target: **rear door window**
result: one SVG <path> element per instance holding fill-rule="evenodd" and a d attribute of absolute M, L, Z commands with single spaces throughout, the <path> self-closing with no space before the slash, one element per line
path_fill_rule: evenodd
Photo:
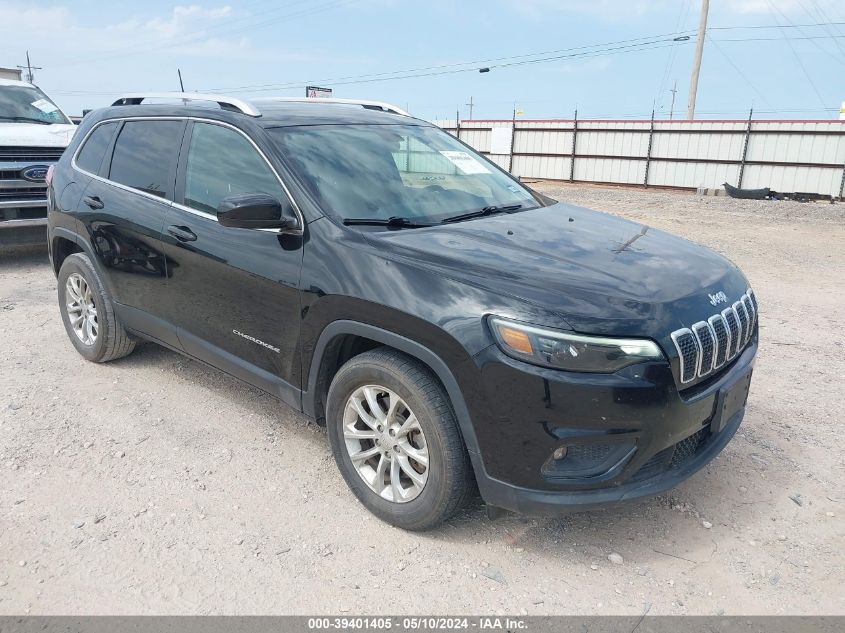
<path fill-rule="evenodd" d="M 110 180 L 152 195 L 166 199 L 173 199 L 175 179 L 175 169 L 185 123 L 181 121 L 161 120 L 127 121 L 119 133 L 113 153 L 109 175 Z"/>
<path fill-rule="evenodd" d="M 255 193 L 269 194 L 281 202 L 285 194 L 278 180 L 268 164 L 246 137 L 233 129 L 213 124 L 195 122 L 193 128 L 185 169 L 185 185 L 184 204 L 194 209 L 215 215 L 219 204 L 226 197 L 238 194 Z"/>
<path fill-rule="evenodd" d="M 118 123 L 116 122 L 102 124 L 95 128 L 85 142 L 76 159 L 76 163 L 79 168 L 92 174 L 98 174 L 105 152 L 108 147 Z"/>

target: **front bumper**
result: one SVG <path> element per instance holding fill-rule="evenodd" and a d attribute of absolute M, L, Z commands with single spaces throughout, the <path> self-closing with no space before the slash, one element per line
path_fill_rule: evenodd
<path fill-rule="evenodd" d="M 481 424 L 475 411 L 474 418 L 484 468 L 475 468 L 481 496 L 490 505 L 526 514 L 559 514 L 657 494 L 677 485 L 711 461 L 731 439 L 742 422 L 757 346 L 757 334 L 731 365 L 707 382 L 679 392 L 667 363 L 643 365 L 612 375 L 574 374 L 530 366 L 507 358 L 494 348 L 487 348 L 476 360 L 482 373 L 488 416 Z M 565 448 L 569 453 L 559 461 L 553 458 L 555 449 Z M 567 465 L 567 459 L 575 459 L 575 468 Z"/>
<path fill-rule="evenodd" d="M 46 240 L 47 212 L 47 199 L 36 199 L 34 200 L 0 200 L 0 246 L 13 246 L 33 244 L 43 244 Z"/>

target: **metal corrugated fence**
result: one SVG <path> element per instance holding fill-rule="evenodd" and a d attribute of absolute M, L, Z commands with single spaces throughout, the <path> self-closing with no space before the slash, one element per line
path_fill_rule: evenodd
<path fill-rule="evenodd" d="M 725 182 L 743 188 L 769 188 L 782 192 L 816 193 L 842 198 L 845 184 L 845 121 L 759 120 L 682 121 L 678 120 L 502 120 L 434 121 L 440 126 L 517 176 L 558 180 L 680 188 L 719 187 Z M 509 153 L 491 154 L 493 128 L 512 130 Z"/>

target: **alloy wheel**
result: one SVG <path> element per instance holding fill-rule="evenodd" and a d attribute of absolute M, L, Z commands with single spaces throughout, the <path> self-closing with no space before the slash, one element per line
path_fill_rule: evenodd
<path fill-rule="evenodd" d="M 71 273 L 66 282 L 66 310 L 72 329 L 81 342 L 86 345 L 95 345 L 99 331 L 97 309 L 93 299 L 92 289 L 83 276 L 78 273 Z"/>
<path fill-rule="evenodd" d="M 429 453 L 424 434 L 417 418 L 402 398 L 390 389 L 376 385 L 367 385 L 356 389 L 347 400 L 343 420 L 343 432 L 346 449 L 356 471 L 369 488 L 386 500 L 398 503 L 406 503 L 416 498 L 422 491 L 428 479 L 429 465 Z"/>

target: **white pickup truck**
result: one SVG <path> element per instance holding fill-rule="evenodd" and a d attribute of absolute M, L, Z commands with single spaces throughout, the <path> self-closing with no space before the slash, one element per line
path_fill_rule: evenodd
<path fill-rule="evenodd" d="M 42 243 L 46 240 L 47 209 L 45 180 L 49 166 L 57 161 L 74 134 L 76 127 L 66 115 L 36 86 L 22 81 L 0 79 L 0 246 Z"/>

